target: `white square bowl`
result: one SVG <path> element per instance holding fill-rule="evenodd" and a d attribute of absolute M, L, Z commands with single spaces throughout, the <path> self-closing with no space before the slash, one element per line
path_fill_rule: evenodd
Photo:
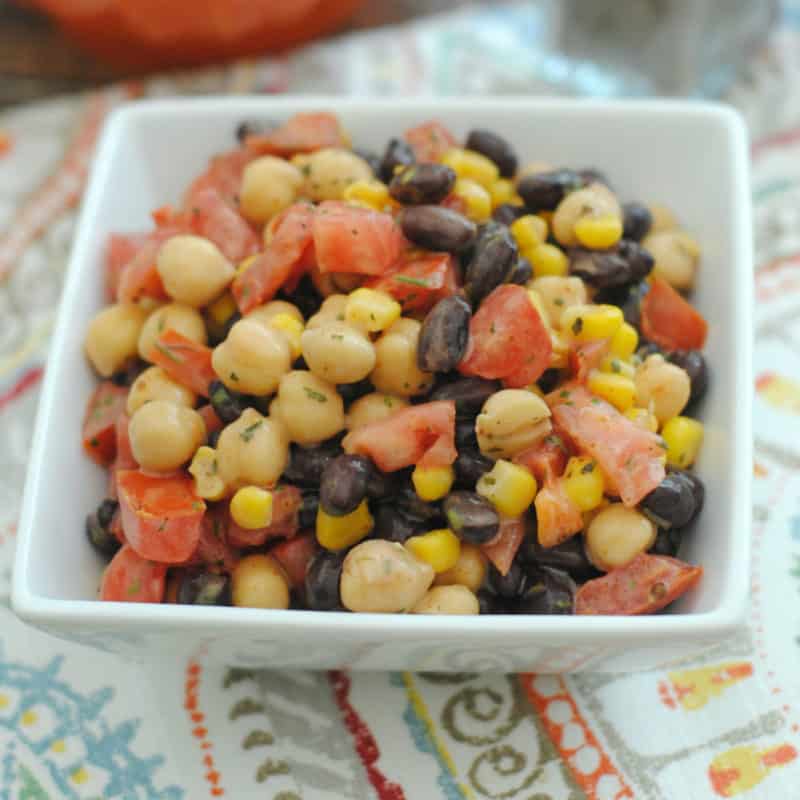
<path fill-rule="evenodd" d="M 399 101 L 325 98 L 255 98 L 146 101 L 118 110 L 107 124 L 94 166 L 77 233 L 43 387 L 20 522 L 12 604 L 21 619 L 57 635 L 131 656 L 165 657 L 203 650 L 213 659 L 244 666 L 375 669 L 536 671 L 625 670 L 668 663 L 729 636 L 743 621 L 749 586 L 751 443 L 751 227 L 746 132 L 738 114 L 722 106 L 681 102 L 603 102 L 520 98 Z M 80 430 L 85 402 L 96 381 L 81 351 L 86 324 L 103 303 L 101 255 L 109 232 L 148 228 L 150 210 L 178 197 L 214 153 L 231 147 L 236 124 L 244 118 L 284 118 L 300 110 L 336 110 L 358 146 L 380 149 L 390 137 L 423 120 L 438 117 L 460 137 L 473 127 L 488 127 L 512 140 L 523 162 L 535 159 L 562 165 L 598 167 L 608 173 L 621 198 L 660 202 L 672 208 L 704 248 L 695 302 L 710 324 L 707 354 L 713 377 L 702 411 L 707 437 L 697 468 L 707 487 L 706 506 L 681 555 L 706 569 L 701 585 L 665 614 L 635 618 L 611 617 L 515 616 L 457 617 L 332 613 L 97 602 L 94 598 L 103 565 L 84 539 L 84 516 L 103 497 L 106 475 L 81 453 Z"/>

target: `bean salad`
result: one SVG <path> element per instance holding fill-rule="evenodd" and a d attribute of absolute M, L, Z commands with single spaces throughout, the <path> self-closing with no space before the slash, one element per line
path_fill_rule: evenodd
<path fill-rule="evenodd" d="M 701 447 L 704 426 L 694 416 L 710 381 L 703 347 L 708 324 L 689 301 L 701 257 L 699 244 L 667 208 L 618 198 L 611 180 L 598 169 L 520 162 L 512 143 L 492 131 L 474 128 L 461 140 L 439 121 L 422 122 L 390 140 L 380 153 L 357 148 L 334 113 L 299 113 L 283 122 L 244 121 L 237 129 L 229 151 L 216 156 L 187 189 L 180 205 L 155 209 L 151 231 L 111 235 L 104 257 L 108 305 L 91 320 L 85 336 L 85 354 L 100 380 L 88 403 L 83 428 L 84 452 L 109 473 L 107 495 L 86 519 L 87 539 L 106 562 L 99 593 L 101 600 L 361 612 L 444 614 L 648 614 L 660 610 L 696 585 L 703 569 L 677 557 L 704 503 L 704 484 L 692 469 Z"/>

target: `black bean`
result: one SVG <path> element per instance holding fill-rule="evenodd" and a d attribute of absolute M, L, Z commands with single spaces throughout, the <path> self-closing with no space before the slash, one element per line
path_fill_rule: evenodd
<path fill-rule="evenodd" d="M 470 246 L 477 233 L 476 224 L 457 212 L 443 206 L 429 205 L 405 207 L 397 217 L 404 235 L 413 243 L 423 248 L 436 251 L 457 252 Z"/>
<path fill-rule="evenodd" d="M 689 403 L 693 403 L 701 399 L 707 391 L 709 373 L 707 362 L 702 352 L 695 350 L 679 350 L 668 353 L 667 360 L 685 370 L 690 378 L 691 387 Z"/>
<path fill-rule="evenodd" d="M 509 274 L 506 278 L 506 282 L 510 284 L 525 285 L 533 278 L 533 269 L 531 264 L 525 257 L 518 256 Z"/>
<path fill-rule="evenodd" d="M 493 563 L 489 565 L 488 574 L 488 582 L 489 588 L 502 598 L 509 599 L 513 599 L 522 596 L 528 587 L 528 575 L 519 560 L 514 560 L 508 571 L 505 575 L 501 575 Z"/>
<path fill-rule="evenodd" d="M 508 603 L 502 598 L 485 589 L 480 589 L 477 594 L 479 605 L 479 614 L 497 614 L 506 613 L 508 609 L 507 607 Z"/>
<path fill-rule="evenodd" d="M 319 498 L 319 492 L 314 489 L 304 489 L 302 492 L 301 504 L 298 510 L 298 524 L 301 529 L 315 528 L 320 499 Z"/>
<path fill-rule="evenodd" d="M 212 448 L 216 448 L 222 431 L 220 430 L 214 430 L 209 432 L 207 436 L 207 446 Z"/>
<path fill-rule="evenodd" d="M 279 298 L 284 299 L 296 305 L 306 320 L 314 315 L 319 309 L 322 303 L 323 299 L 319 293 L 308 275 L 304 275 L 293 292 L 289 293 L 280 292 Z"/>
<path fill-rule="evenodd" d="M 459 452 L 457 457 L 453 465 L 455 473 L 455 485 L 460 488 L 474 488 L 477 482 L 485 473 L 490 471 L 494 465 L 493 461 L 476 450 L 465 450 Z"/>
<path fill-rule="evenodd" d="M 570 250 L 570 272 L 597 289 L 611 289 L 643 280 L 652 269 L 654 263 L 651 254 L 637 243 L 629 240 L 622 240 L 617 247 L 604 250 L 590 250 L 583 248 L 574 248 Z"/>
<path fill-rule="evenodd" d="M 432 400 L 455 401 L 457 416 L 462 417 L 466 416 L 473 417 L 478 414 L 488 398 L 500 389 L 500 382 L 479 378 L 468 377 L 458 379 L 435 389 L 429 398 Z"/>
<path fill-rule="evenodd" d="M 381 157 L 373 151 L 356 147 L 353 152 L 367 163 L 372 170 L 374 175 L 378 178 L 381 168 Z"/>
<path fill-rule="evenodd" d="M 444 164 L 432 163 L 411 164 L 397 171 L 389 183 L 389 193 L 394 200 L 405 205 L 412 205 L 435 204 L 439 203 L 451 192 L 456 180 L 456 173 L 452 168 Z"/>
<path fill-rule="evenodd" d="M 244 143 L 247 137 L 266 133 L 268 131 L 277 127 L 278 123 L 273 120 L 244 120 L 237 125 L 235 133 L 236 138 L 239 143 Z"/>
<path fill-rule="evenodd" d="M 705 487 L 701 478 L 695 473 L 689 470 L 681 470 L 672 468 L 671 473 L 679 474 L 690 483 L 695 500 L 696 511 L 695 516 L 700 513 L 704 505 L 705 497 Z"/>
<path fill-rule="evenodd" d="M 584 581 L 600 574 L 591 563 L 587 557 L 581 536 L 574 536 L 562 543 L 553 547 L 545 548 L 539 544 L 535 531 L 531 531 L 526 537 L 520 552 L 520 556 L 527 564 L 544 567 L 549 567 L 565 571 L 571 575 L 575 580 Z"/>
<path fill-rule="evenodd" d="M 340 582 L 344 558 L 344 554 L 321 550 L 313 556 L 307 567 L 305 579 L 305 593 L 307 605 L 313 610 L 322 611 L 328 611 L 336 609 L 340 606 Z"/>
<path fill-rule="evenodd" d="M 408 143 L 402 139 L 396 138 L 392 138 L 389 142 L 380 163 L 379 174 L 382 181 L 388 183 L 392 180 L 396 167 L 400 167 L 412 164 L 416 161 L 413 150 Z"/>
<path fill-rule="evenodd" d="M 528 211 L 525 206 L 508 203 L 502 203 L 496 207 L 492 213 L 492 218 L 497 222 L 504 225 L 509 226 L 520 217 L 528 213 Z"/>
<path fill-rule="evenodd" d="M 337 385 L 337 391 L 342 398 L 345 404 L 349 404 L 363 396 L 374 391 L 374 387 L 367 377 L 355 383 Z"/>
<path fill-rule="evenodd" d="M 620 306 L 623 312 L 625 321 L 638 329 L 640 323 L 641 307 L 642 300 L 649 290 L 649 284 L 644 280 L 631 286 L 624 301 Z"/>
<path fill-rule="evenodd" d="M 631 282 L 643 281 L 649 275 L 653 268 L 654 264 L 654 259 L 651 253 L 637 242 L 632 240 L 623 238 L 617 246 L 618 252 L 628 263 L 631 275 Z"/>
<path fill-rule="evenodd" d="M 514 604 L 513 609 L 515 613 L 526 614 L 532 614 L 563 615 L 572 614 L 574 609 L 574 600 L 577 589 L 575 582 L 566 572 L 548 567 L 540 566 L 529 570 L 527 584 L 522 594 Z"/>
<path fill-rule="evenodd" d="M 639 242 L 647 235 L 652 225 L 652 215 L 649 209 L 642 204 L 635 202 L 630 202 L 623 205 L 623 238 L 633 240 Z"/>
<path fill-rule="evenodd" d="M 335 437 L 315 447 L 301 447 L 293 444 L 290 453 L 289 463 L 284 471 L 283 477 L 289 482 L 302 486 L 319 487 L 322 474 L 327 464 L 343 452 L 340 443 L 342 437 Z"/>
<path fill-rule="evenodd" d="M 500 518 L 492 504 L 475 492 L 465 491 L 452 491 L 443 502 L 443 509 L 450 528 L 464 541 L 478 545 L 484 544 L 492 539 L 499 531 Z"/>
<path fill-rule="evenodd" d="M 457 450 L 477 449 L 478 445 L 474 419 L 457 419 L 455 427 L 455 442 Z"/>
<path fill-rule="evenodd" d="M 516 172 L 518 164 L 518 159 L 510 143 L 502 137 L 486 129 L 473 129 L 468 134 L 465 144 L 466 148 L 482 154 L 493 162 L 497 166 L 502 177 L 512 177 Z"/>
<path fill-rule="evenodd" d="M 518 256 L 517 245 L 509 230 L 505 226 L 496 225 L 487 229 L 478 239 L 473 257 L 466 269 L 464 289 L 475 307 L 493 290 L 502 283 L 510 272 Z"/>
<path fill-rule="evenodd" d="M 518 183 L 517 190 L 529 211 L 534 213 L 540 211 L 554 211 L 566 194 L 583 186 L 584 182 L 580 175 L 573 170 L 565 169 L 560 169 L 553 171 L 539 173 L 523 176 Z"/>
<path fill-rule="evenodd" d="M 589 167 L 578 170 L 578 174 L 581 179 L 584 187 L 596 183 L 600 183 L 611 189 L 613 188 L 607 176 L 600 169 Z"/>
<path fill-rule="evenodd" d="M 205 572 L 190 572 L 183 576 L 180 582 L 177 594 L 177 602 L 181 604 L 208 605 L 231 605 L 231 581 L 229 576 L 224 574 Z"/>
<path fill-rule="evenodd" d="M 86 534 L 91 544 L 98 552 L 107 557 L 115 554 L 122 544 L 110 530 L 110 525 L 118 507 L 118 503 L 111 499 L 104 499 L 95 511 L 87 516 L 85 526 Z"/>
<path fill-rule="evenodd" d="M 214 380 L 209 385 L 209 396 L 210 402 L 220 420 L 226 425 L 236 421 L 243 412 L 246 406 L 241 395 L 228 389 L 220 380 Z"/>
<path fill-rule="evenodd" d="M 372 534 L 375 538 L 385 539 L 389 541 L 404 543 L 407 539 L 423 530 L 425 526 L 417 520 L 409 516 L 401 510 L 388 503 L 378 504 L 375 514 L 375 522 Z"/>
<path fill-rule="evenodd" d="M 560 381 L 561 377 L 561 373 L 559 369 L 551 368 L 546 370 L 538 380 L 537 383 L 541 391 L 546 394 L 554 390 Z"/>
<path fill-rule="evenodd" d="M 342 516 L 353 512 L 367 496 L 367 486 L 374 467 L 369 459 L 363 456 L 342 454 L 330 461 L 323 470 L 320 482 L 320 507 L 329 515 Z"/>
<path fill-rule="evenodd" d="M 130 387 L 136 379 L 148 366 L 145 362 L 138 358 L 135 358 L 128 361 L 121 370 L 112 375 L 111 380 L 115 385 L 123 387 Z"/>
<path fill-rule="evenodd" d="M 419 335 L 417 351 L 417 364 L 420 370 L 430 372 L 448 372 L 456 368 L 467 348 L 471 310 L 469 304 L 462 298 L 456 295 L 452 295 L 439 301 L 425 317 Z"/>
<path fill-rule="evenodd" d="M 684 530 L 676 528 L 660 529 L 657 534 L 656 539 L 650 550 L 651 553 L 673 557 L 677 557 L 681 544 Z"/>
<path fill-rule="evenodd" d="M 643 361 L 650 355 L 665 355 L 661 347 L 653 342 L 651 342 L 644 340 L 637 349 L 636 354 L 637 358 Z"/>
<path fill-rule="evenodd" d="M 410 483 L 402 486 L 391 502 L 409 518 L 427 526 L 445 520 L 440 505 L 421 500 Z"/>
<path fill-rule="evenodd" d="M 671 472 L 666 475 L 660 484 L 643 499 L 640 504 L 641 510 L 658 525 L 665 528 L 676 527 L 682 527 L 692 520 L 696 513 L 696 502 L 692 484 L 683 472 Z"/>

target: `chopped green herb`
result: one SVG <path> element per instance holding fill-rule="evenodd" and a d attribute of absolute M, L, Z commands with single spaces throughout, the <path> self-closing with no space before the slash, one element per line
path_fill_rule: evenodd
<path fill-rule="evenodd" d="M 560 306 L 564 306 L 565 302 L 563 298 L 559 297 L 558 297 L 553 300 L 555 305 Z"/>
<path fill-rule="evenodd" d="M 132 581 L 127 588 L 126 593 L 129 597 L 137 594 L 141 591 L 141 580 L 137 577 Z"/>
<path fill-rule="evenodd" d="M 389 575 L 392 571 L 392 563 L 391 559 L 384 559 L 383 564 L 383 571 L 384 575 Z"/>
<path fill-rule="evenodd" d="M 490 333 L 493 334 L 496 332 L 496 327 L 494 322 L 493 321 L 490 325 Z"/>
<path fill-rule="evenodd" d="M 598 398 L 594 397 L 591 399 L 591 403 L 595 405 L 597 405 L 601 402 L 600 401 Z"/>
<path fill-rule="evenodd" d="M 309 398 L 321 403 L 327 402 L 327 397 L 322 393 L 308 386 L 304 386 L 303 388 L 306 394 Z"/>
<path fill-rule="evenodd" d="M 183 360 L 177 355 L 169 348 L 160 343 L 157 340 L 154 344 L 155 348 L 160 352 L 166 357 L 172 361 L 176 363 L 183 363 Z"/>
<path fill-rule="evenodd" d="M 621 373 L 621 364 L 618 358 L 613 358 L 610 365 L 613 373 Z"/>
<path fill-rule="evenodd" d="M 203 510 L 203 503 L 200 501 L 193 501 L 191 506 L 193 511 L 199 511 Z"/>
<path fill-rule="evenodd" d="M 100 442 L 98 441 L 100 440 L 96 437 L 92 437 L 89 442 L 90 446 L 93 447 L 99 447 Z"/>
<path fill-rule="evenodd" d="M 497 480 L 493 477 L 485 474 L 481 480 L 484 482 L 485 485 L 490 486 L 494 486 Z"/>
<path fill-rule="evenodd" d="M 559 394 L 559 398 L 565 399 L 569 397 L 571 393 L 567 390 L 562 390 Z"/>
<path fill-rule="evenodd" d="M 424 279 L 420 279 L 401 275 L 397 275 L 392 279 L 396 282 L 404 283 L 405 284 L 418 286 L 424 288 L 429 288 L 428 283 Z"/>
<path fill-rule="evenodd" d="M 342 313 L 338 313 L 336 316 L 336 320 L 339 321 L 344 321 L 345 319 L 345 315 Z"/>
<path fill-rule="evenodd" d="M 456 509 L 450 509 L 446 515 L 452 529 L 458 531 L 463 527 L 464 523 L 463 519 Z"/>
<path fill-rule="evenodd" d="M 343 341 L 345 335 L 341 334 L 337 334 L 335 333 L 330 335 L 332 340 Z"/>
<path fill-rule="evenodd" d="M 581 317 L 577 317 L 573 323 L 571 327 L 572 333 L 577 336 L 582 332 L 583 328 L 583 321 Z"/>
<path fill-rule="evenodd" d="M 581 474 L 589 474 L 593 472 L 595 467 L 595 462 L 591 461 L 584 465 L 581 470 Z"/>
<path fill-rule="evenodd" d="M 235 372 L 231 372 L 228 378 L 232 381 L 238 382 L 239 381 L 239 377 Z"/>
<path fill-rule="evenodd" d="M 392 398 L 387 396 L 384 396 L 383 400 L 384 404 L 385 405 L 389 408 L 393 408 L 394 403 Z"/>
<path fill-rule="evenodd" d="M 247 427 L 240 432 L 240 437 L 243 441 L 247 442 L 251 441 L 253 437 L 256 430 L 263 424 L 263 420 L 258 420 Z"/>

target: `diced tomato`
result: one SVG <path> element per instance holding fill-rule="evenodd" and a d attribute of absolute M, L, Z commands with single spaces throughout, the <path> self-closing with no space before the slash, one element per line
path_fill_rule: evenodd
<path fill-rule="evenodd" d="M 218 378 L 211 365 L 212 349 L 189 339 L 173 329 L 168 329 L 159 336 L 148 355 L 150 361 L 163 369 L 176 381 L 187 387 L 197 394 L 209 397 L 209 384 Z"/>
<path fill-rule="evenodd" d="M 262 134 L 251 135 L 246 138 L 245 144 L 250 151 L 258 155 L 271 154 L 286 157 L 299 153 L 306 153 L 329 147 L 346 147 L 347 142 L 337 117 L 330 112 L 315 112 L 313 113 L 298 113 L 291 117 L 281 126 Z"/>
<path fill-rule="evenodd" d="M 665 556 L 640 553 L 626 566 L 613 570 L 604 576 L 587 581 L 579 588 L 575 598 L 575 613 L 583 615 L 632 615 L 653 613 L 665 607 L 697 584 L 704 573 L 702 567 L 690 565 L 678 559 Z"/>
<path fill-rule="evenodd" d="M 193 232 L 212 241 L 228 260 L 236 264 L 259 251 L 260 239 L 248 223 L 235 209 L 225 202 L 221 194 L 213 188 L 208 188 L 194 194 L 190 211 L 191 225 Z"/>
<path fill-rule="evenodd" d="M 645 496 L 659 485 L 665 476 L 663 443 L 659 436 L 639 427 L 604 400 L 593 395 L 581 385 L 571 383 L 551 393 L 546 399 L 552 411 L 554 420 L 563 428 L 581 452 L 591 456 L 597 461 L 610 484 L 626 506 L 634 506 Z"/>
<path fill-rule="evenodd" d="M 259 305 L 272 299 L 275 295 L 290 279 L 301 262 L 306 251 L 312 245 L 312 229 L 313 207 L 307 204 L 298 203 L 290 207 L 282 216 L 280 223 L 276 225 L 271 240 L 264 250 L 243 273 L 237 275 L 232 284 L 232 291 L 240 311 L 246 313 Z"/>
<path fill-rule="evenodd" d="M 109 471 L 109 496 L 115 499 L 117 498 L 116 476 L 118 471 L 138 468 L 138 464 L 133 456 L 129 433 L 129 416 L 124 412 L 117 417 L 115 425 L 115 433 L 116 451 L 114 460 Z"/>
<path fill-rule="evenodd" d="M 211 159 L 208 169 L 194 180 L 184 197 L 184 208 L 189 209 L 193 208 L 195 197 L 200 193 L 208 189 L 212 189 L 219 193 L 226 204 L 235 209 L 238 205 L 238 201 L 244 169 L 249 162 L 254 158 L 254 154 L 247 148 L 238 148 L 229 152 L 220 154 Z"/>
<path fill-rule="evenodd" d="M 482 545 L 481 549 L 483 553 L 494 565 L 498 571 L 503 576 L 507 574 L 525 536 L 525 525 L 523 517 L 505 517 L 501 516 L 499 532 L 492 540 Z"/>
<path fill-rule="evenodd" d="M 105 269 L 106 289 L 109 299 L 116 302 L 122 271 L 148 241 L 148 234 L 141 233 L 129 234 L 120 234 L 112 233 L 109 237 L 106 248 L 105 259 Z"/>
<path fill-rule="evenodd" d="M 455 403 L 451 401 L 435 401 L 401 409 L 384 420 L 364 425 L 350 432 L 341 443 L 346 453 L 368 455 L 382 472 L 391 472 L 416 464 L 422 467 L 446 466 L 453 463 L 457 455 L 454 442 L 455 430 Z"/>
<path fill-rule="evenodd" d="M 447 253 L 435 253 L 415 251 L 407 251 L 391 273 L 368 281 L 366 286 L 385 292 L 401 303 L 404 313 L 415 311 L 427 311 L 440 300 L 455 293 L 459 287 L 454 257 Z"/>
<path fill-rule="evenodd" d="M 512 461 L 525 467 L 534 475 L 540 484 L 548 483 L 563 474 L 569 455 L 567 447 L 561 438 L 554 434 L 550 434 L 534 446 L 520 452 L 512 457 Z"/>
<path fill-rule="evenodd" d="M 226 572 L 230 572 L 239 560 L 238 552 L 228 542 L 228 512 L 224 506 L 218 506 L 207 511 L 203 518 L 200 535 L 196 549 L 188 561 L 189 564 L 205 564 L 214 569 Z"/>
<path fill-rule="evenodd" d="M 304 533 L 286 541 L 278 543 L 275 547 L 270 550 L 270 554 L 280 563 L 289 579 L 290 586 L 296 589 L 304 586 L 306 572 L 308 564 L 319 549 L 315 535 L 311 533 Z"/>
<path fill-rule="evenodd" d="M 640 322 L 642 333 L 647 339 L 666 349 L 700 349 L 704 346 L 708 330 L 708 324 L 702 315 L 680 294 L 668 283 L 660 277 L 656 276 L 651 279 L 651 286 L 641 303 L 641 315 Z"/>
<path fill-rule="evenodd" d="M 115 555 L 104 571 L 99 592 L 99 599 L 107 601 L 161 603 L 165 592 L 166 565 L 144 559 L 126 544 Z"/>
<path fill-rule="evenodd" d="M 458 141 L 448 129 L 440 122 L 436 120 L 431 120 L 406 130 L 403 137 L 413 149 L 418 162 L 427 162 L 438 161 L 447 150 L 458 146 Z"/>
<path fill-rule="evenodd" d="M 108 466 L 114 460 L 116 452 L 116 433 L 115 424 L 118 418 L 125 410 L 128 392 L 127 388 L 118 386 L 110 381 L 104 381 L 96 387 L 88 402 L 83 422 L 82 436 L 84 450 L 96 462 L 102 466 Z"/>
<path fill-rule="evenodd" d="M 565 489 L 564 479 L 559 477 L 548 482 L 540 489 L 535 498 L 534 502 L 537 518 L 537 537 L 541 546 L 547 548 L 556 546 L 580 531 L 583 527 L 583 518 L 579 508 L 571 501 Z"/>
<path fill-rule="evenodd" d="M 127 544 L 122 526 L 121 514 L 118 507 L 113 516 L 108 528 L 109 532 L 119 541 L 122 546 Z"/>
<path fill-rule="evenodd" d="M 298 514 L 302 501 L 302 493 L 297 487 L 287 484 L 282 484 L 273 489 L 273 509 L 272 520 L 269 526 L 258 529 L 244 529 L 230 519 L 228 525 L 228 542 L 235 547 L 254 547 L 262 545 L 269 539 L 278 538 L 292 538 L 299 529 Z"/>
<path fill-rule="evenodd" d="M 539 378 L 549 366 L 552 349 L 551 338 L 546 328 L 525 289 L 517 285 L 502 285 L 490 293 L 483 301 L 471 320 L 467 351 L 459 366 L 459 371 L 464 375 L 495 379 L 500 377 L 508 387 L 517 388 L 528 385 Z"/>
<path fill-rule="evenodd" d="M 570 347 L 569 356 L 569 363 L 575 379 L 579 382 L 583 383 L 593 369 L 598 368 L 609 351 L 610 342 L 606 339 L 575 343 Z"/>
<path fill-rule="evenodd" d="M 203 516 L 207 505 L 194 492 L 194 482 L 184 475 L 155 476 L 136 470 L 122 470 L 116 475 L 123 529 L 128 543 L 143 558 L 168 564 L 185 562 L 193 553 L 199 541 Z"/>
<path fill-rule="evenodd" d="M 215 411 L 212 405 L 208 404 L 197 409 L 205 424 L 207 435 L 222 430 L 224 424 Z"/>
<path fill-rule="evenodd" d="M 372 275 L 382 275 L 397 262 L 405 245 L 405 240 L 397 223 L 390 214 L 335 201 L 325 201 L 317 208 L 313 221 L 313 233 L 316 261 L 321 272 L 342 272 Z"/>

